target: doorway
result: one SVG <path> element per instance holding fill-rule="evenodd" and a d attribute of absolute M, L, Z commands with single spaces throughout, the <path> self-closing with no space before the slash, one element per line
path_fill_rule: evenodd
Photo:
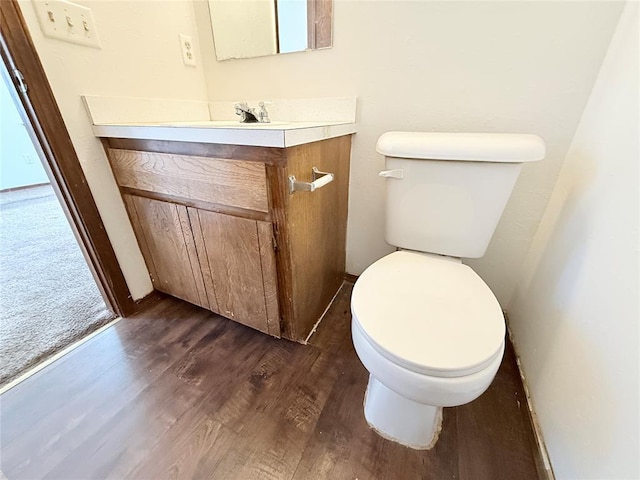
<path fill-rule="evenodd" d="M 49 178 L 74 236 L 107 306 L 120 317 L 126 317 L 135 313 L 157 299 L 153 294 L 137 301 L 133 300 L 121 268 L 92 194 L 42 65 L 34 46 L 17 0 L 1 0 L 0 5 L 0 55 L 2 59 L 1 72 L 14 95 L 15 105 L 18 109 Z"/>
<path fill-rule="evenodd" d="M 13 84 L 7 84 L 7 71 L 3 64 L 3 79 L 0 83 L 0 336 L 0 386 L 9 382 L 46 359 L 115 318 L 115 314 L 104 301 L 51 183 L 14 100 Z"/>

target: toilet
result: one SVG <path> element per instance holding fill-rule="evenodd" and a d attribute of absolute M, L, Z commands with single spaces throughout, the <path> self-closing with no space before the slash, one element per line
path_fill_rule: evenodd
<path fill-rule="evenodd" d="M 386 181 L 386 241 L 398 249 L 365 269 L 354 285 L 351 302 L 353 343 L 359 359 L 370 374 L 364 402 L 364 414 L 369 425 L 383 437 L 416 449 L 429 449 L 436 443 L 442 424 L 442 408 L 463 405 L 476 399 L 489 387 L 500 365 L 505 347 L 505 325 L 502 310 L 492 291 L 472 269 L 461 262 L 461 258 L 477 258 L 483 256 L 524 163 L 544 159 L 545 145 L 541 137 L 526 134 L 388 132 L 377 141 L 377 151 L 385 157 L 385 170 L 379 173 Z"/>

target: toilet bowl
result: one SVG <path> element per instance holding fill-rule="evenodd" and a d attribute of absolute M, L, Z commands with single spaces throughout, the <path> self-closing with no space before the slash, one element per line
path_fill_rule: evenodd
<path fill-rule="evenodd" d="M 505 323 L 500 305 L 490 289 L 478 275 L 459 259 L 483 257 L 524 163 L 544 159 L 545 147 L 541 137 L 526 134 L 387 132 L 378 139 L 376 150 L 385 156 L 385 170 L 378 174 L 385 179 L 386 200 L 385 240 L 399 250 L 382 258 L 365 270 L 355 283 L 351 301 L 353 343 L 359 358 L 370 374 L 364 405 L 365 416 L 371 427 L 384 437 L 414 448 L 429 449 L 436 443 L 441 425 L 443 407 L 457 406 L 473 401 L 489 387 L 499 367 L 505 347 Z"/>
<path fill-rule="evenodd" d="M 365 416 L 369 424 L 382 436 L 416 449 L 428 449 L 435 443 L 440 428 L 441 408 L 461 405 L 473 401 L 489 387 L 499 367 L 504 351 L 505 326 L 501 309 L 492 292 L 474 271 L 457 259 L 419 252 L 397 251 L 372 264 L 358 279 L 352 294 L 352 336 L 355 349 L 361 361 L 371 375 L 365 397 Z"/>

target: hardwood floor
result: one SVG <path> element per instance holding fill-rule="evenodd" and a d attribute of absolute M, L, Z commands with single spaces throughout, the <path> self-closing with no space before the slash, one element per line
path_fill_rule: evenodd
<path fill-rule="evenodd" d="M 226 479 L 492 479 L 530 479 L 545 478 L 537 465 L 538 456 L 513 352 L 510 347 L 494 383 L 481 398 L 463 407 L 445 409 L 443 431 L 435 448 L 430 451 L 415 451 L 378 437 L 364 421 L 362 403 L 368 375 L 351 346 L 349 301 L 352 284 L 346 284 L 308 346 L 275 339 L 176 299 L 166 298 L 147 311 L 120 322 L 0 397 L 1 470 L 8 479 L 156 479 L 179 478 Z"/>

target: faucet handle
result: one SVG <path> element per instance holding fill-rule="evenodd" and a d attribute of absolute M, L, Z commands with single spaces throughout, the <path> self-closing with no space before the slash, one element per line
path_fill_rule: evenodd
<path fill-rule="evenodd" d="M 261 101 L 257 104 L 259 108 L 257 114 L 258 118 L 261 123 L 271 123 L 268 112 L 266 109 L 265 104 L 272 104 L 272 102 L 267 102 Z"/>

